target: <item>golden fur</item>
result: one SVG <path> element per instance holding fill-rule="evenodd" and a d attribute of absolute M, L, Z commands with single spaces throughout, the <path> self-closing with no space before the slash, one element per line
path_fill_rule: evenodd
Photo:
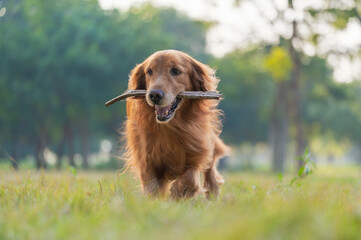
<path fill-rule="evenodd" d="M 221 131 L 220 112 L 217 108 L 218 101 L 212 100 L 198 100 L 182 99 L 173 117 L 168 122 L 159 122 L 156 118 L 154 104 L 150 99 L 149 92 L 153 89 L 161 89 L 164 93 L 164 97 L 159 104 L 163 106 L 170 105 L 181 91 L 215 91 L 219 81 L 215 76 L 214 70 L 192 58 L 185 53 L 173 50 L 158 51 L 132 70 L 128 86 L 129 89 L 147 89 L 146 99 L 127 99 L 127 119 L 125 123 L 126 155 L 127 164 L 140 178 L 143 190 L 146 194 L 164 196 L 170 191 L 171 197 L 176 199 L 194 196 L 198 193 L 204 193 L 208 196 L 213 195 L 217 196 L 219 191 L 219 184 L 223 183 L 223 179 L 216 169 L 216 161 L 228 152 L 228 148 L 219 137 Z M 175 77 L 170 72 L 176 67 L 181 73 Z M 200 172 L 204 172 L 204 183 L 201 187 Z"/>

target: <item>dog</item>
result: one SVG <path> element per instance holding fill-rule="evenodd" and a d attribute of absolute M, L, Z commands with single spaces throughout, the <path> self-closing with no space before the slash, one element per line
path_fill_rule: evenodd
<path fill-rule="evenodd" d="M 230 148 L 223 143 L 219 136 L 221 132 L 221 110 L 217 109 L 218 100 L 200 99 L 185 99 L 177 98 L 177 95 L 183 91 L 215 91 L 219 81 L 216 77 L 213 69 L 182 52 L 174 50 L 165 50 L 156 52 L 150 56 L 142 63 L 136 66 L 131 72 L 127 89 L 141 89 L 146 90 L 146 97 L 141 99 L 126 99 L 127 117 L 124 134 L 126 142 L 125 155 L 126 165 L 132 169 L 140 179 L 143 192 L 150 196 L 166 196 L 170 193 L 171 198 L 176 199 L 190 198 L 199 193 L 209 198 L 213 196 L 217 197 L 219 193 L 219 185 L 223 184 L 224 180 L 217 170 L 216 165 L 218 159 L 228 154 Z M 200 172 L 204 173 L 203 184 L 202 186 Z"/>

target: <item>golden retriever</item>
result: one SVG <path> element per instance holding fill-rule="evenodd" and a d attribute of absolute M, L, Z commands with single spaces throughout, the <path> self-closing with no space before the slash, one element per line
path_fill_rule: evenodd
<path fill-rule="evenodd" d="M 147 90 L 145 99 L 127 99 L 127 119 L 125 123 L 125 130 L 126 148 L 125 157 L 128 165 L 139 176 L 144 194 L 155 196 L 166 196 L 169 191 L 172 198 L 177 199 L 192 197 L 196 194 L 206 194 L 207 197 L 218 196 L 220 186 L 224 181 L 216 168 L 216 163 L 219 158 L 227 154 L 229 149 L 219 137 L 221 130 L 221 123 L 220 119 L 221 111 L 217 109 L 218 101 L 205 99 L 181 99 L 176 96 L 183 91 L 215 91 L 219 81 L 216 77 L 213 69 L 182 52 L 174 50 L 163 50 L 153 54 L 131 71 L 128 87 L 130 89 L 143 89 Z M 201 183 L 200 172 L 204 173 L 203 187 Z"/>

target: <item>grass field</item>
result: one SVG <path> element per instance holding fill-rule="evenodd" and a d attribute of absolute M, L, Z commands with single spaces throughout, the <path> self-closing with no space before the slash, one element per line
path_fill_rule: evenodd
<path fill-rule="evenodd" d="M 0 170 L 0 239 L 114 239 L 328 239 L 361 239 L 361 171 L 355 167 L 345 169 L 320 169 L 315 173 L 290 184 L 291 175 L 282 177 L 263 173 L 234 173 L 224 174 L 227 183 L 223 186 L 220 199 L 209 201 L 202 198 L 177 202 L 166 200 L 147 199 L 142 196 L 137 181 L 127 174 L 86 172 L 26 172 L 14 173 L 10 171 Z"/>

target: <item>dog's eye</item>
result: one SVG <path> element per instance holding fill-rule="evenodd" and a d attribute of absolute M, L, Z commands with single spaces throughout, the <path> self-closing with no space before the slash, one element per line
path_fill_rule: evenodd
<path fill-rule="evenodd" d="M 176 76 L 180 75 L 182 73 L 179 69 L 175 68 L 172 68 L 171 71 L 171 75 Z"/>
<path fill-rule="evenodd" d="M 151 76 L 153 73 L 152 69 L 148 69 L 147 73 Z"/>

